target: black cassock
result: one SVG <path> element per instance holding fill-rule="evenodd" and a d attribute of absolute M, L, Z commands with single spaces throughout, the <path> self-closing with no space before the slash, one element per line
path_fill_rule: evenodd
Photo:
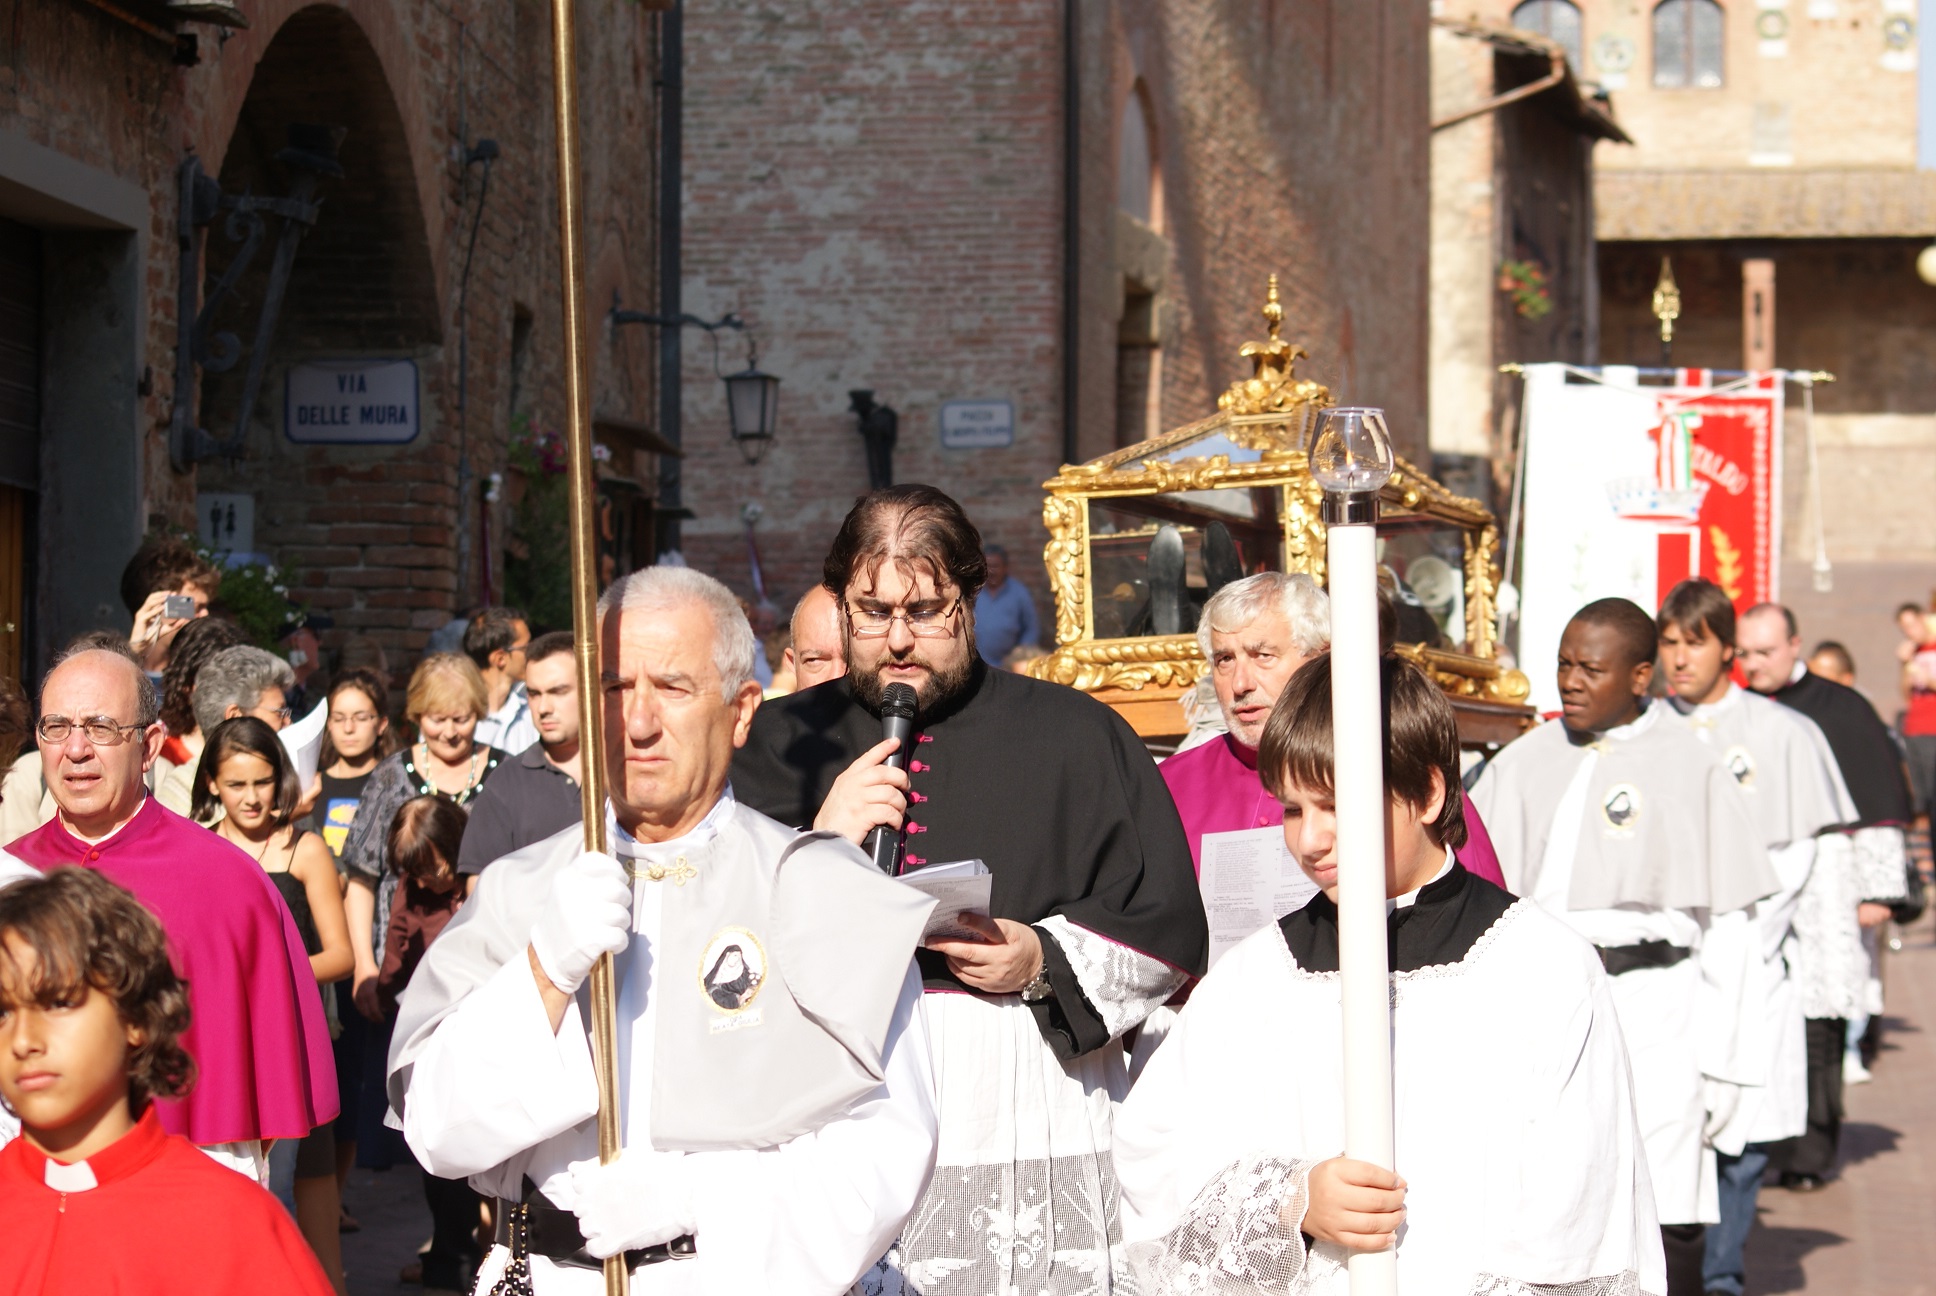
<path fill-rule="evenodd" d="M 1046 1042 L 1065 1060 L 1089 1052 L 1122 1031 L 1111 1005 L 1094 1003 L 1075 965 L 1091 968 L 1096 960 L 1062 946 L 1068 935 L 1054 917 L 1194 976 L 1203 971 L 1208 933 L 1188 846 L 1175 806 L 1145 747 L 1125 721 L 1085 693 L 977 664 L 971 691 L 939 715 L 918 717 L 909 766 L 912 796 L 903 832 L 903 869 L 970 858 L 983 859 L 993 875 L 992 916 L 1034 925 L 1041 936 L 1053 997 L 1033 1007 Z M 736 798 L 783 823 L 809 827 L 838 775 L 882 738 L 881 719 L 861 704 L 844 678 L 762 704 L 730 772 Z M 920 952 L 923 973 L 930 990 L 966 991 L 938 954 Z"/>

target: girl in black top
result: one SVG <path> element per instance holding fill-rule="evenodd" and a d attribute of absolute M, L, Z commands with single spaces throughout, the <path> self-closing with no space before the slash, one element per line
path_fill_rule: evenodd
<path fill-rule="evenodd" d="M 319 988 L 346 977 L 353 959 L 335 861 L 322 839 L 292 822 L 300 795 L 295 768 L 276 732 L 258 717 L 242 716 L 225 721 L 208 734 L 194 783 L 193 814 L 203 824 L 222 813 L 212 830 L 259 863 L 285 901 L 303 939 Z M 340 1204 L 333 1127 L 325 1123 L 294 1146 L 294 1201 L 298 1226 L 327 1273 L 341 1273 L 339 1225 Z"/>

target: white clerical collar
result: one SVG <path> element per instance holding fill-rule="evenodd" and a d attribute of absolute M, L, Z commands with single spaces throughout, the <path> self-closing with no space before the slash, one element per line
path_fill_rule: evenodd
<path fill-rule="evenodd" d="M 1799 682 L 1808 672 L 1806 662 L 1798 656 L 1791 669 L 1788 684 L 1792 685 Z"/>
<path fill-rule="evenodd" d="M 1419 893 L 1426 887 L 1440 880 L 1448 875 L 1455 861 L 1455 856 L 1451 849 L 1447 847 L 1444 860 L 1435 874 L 1420 886 L 1399 896 L 1388 898 L 1386 903 L 1388 915 L 1400 908 L 1410 907 L 1415 904 Z"/>
<path fill-rule="evenodd" d="M 64 812 L 60 813 L 61 827 L 76 839 L 92 846 L 99 846 L 111 840 L 127 828 L 145 807 L 147 797 L 144 793 L 143 801 L 137 806 L 136 811 L 126 820 L 98 838 L 91 838 L 80 832 L 65 816 Z"/>
<path fill-rule="evenodd" d="M 64 1193 L 81 1192 L 96 1189 L 98 1181 L 87 1160 L 83 1160 L 70 1164 L 59 1163 L 50 1157 L 44 1163 L 43 1182 L 47 1188 Z"/>
<path fill-rule="evenodd" d="M 1700 704 L 1690 704 L 1677 697 L 1671 699 L 1674 706 L 1681 714 L 1695 721 L 1709 720 L 1727 710 L 1740 705 L 1741 690 L 1730 681 L 1723 696 L 1717 702 Z"/>
<path fill-rule="evenodd" d="M 723 789 L 719 798 L 701 821 L 690 831 L 676 838 L 661 842 L 641 842 L 617 824 L 614 811 L 608 802 L 608 830 L 614 853 L 621 857 L 654 861 L 708 844 L 715 838 L 731 817 L 737 803 L 729 782 Z"/>

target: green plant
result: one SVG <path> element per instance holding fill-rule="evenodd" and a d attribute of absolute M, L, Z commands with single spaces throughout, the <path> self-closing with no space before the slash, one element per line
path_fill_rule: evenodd
<path fill-rule="evenodd" d="M 1499 288 L 1510 296 L 1517 314 L 1529 320 L 1538 320 L 1550 313 L 1553 307 L 1548 289 L 1549 277 L 1538 261 L 1529 260 L 1508 260 L 1502 263 L 1499 276 Z"/>
<path fill-rule="evenodd" d="M 535 427 L 527 414 L 514 417 L 506 456 L 507 468 L 523 477 L 523 489 L 513 505 L 506 547 L 505 594 L 507 603 L 523 610 L 534 625 L 564 627 L 572 625 L 570 552 L 568 527 L 569 497 L 564 439 L 554 431 Z"/>

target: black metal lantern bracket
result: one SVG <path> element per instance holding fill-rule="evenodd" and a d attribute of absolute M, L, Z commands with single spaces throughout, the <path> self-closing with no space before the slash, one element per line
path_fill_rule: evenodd
<path fill-rule="evenodd" d="M 288 143 L 274 158 L 295 173 L 288 195 L 278 198 L 226 193 L 202 170 L 199 157 L 191 152 L 179 166 L 177 355 L 169 437 L 170 460 L 175 471 L 187 473 L 198 462 L 218 457 L 234 459 L 242 455 L 298 244 L 320 215 L 321 201 L 314 196 L 321 179 L 343 177 L 337 156 L 346 128 L 292 123 Z M 228 330 L 210 333 L 216 312 L 233 293 L 266 238 L 266 216 L 280 217 L 281 224 L 256 325 L 234 430 L 226 439 L 214 436 L 197 424 L 196 367 L 209 374 L 232 369 L 241 357 L 240 339 Z M 205 300 L 201 299 L 201 263 L 207 228 L 226 212 L 223 229 L 229 241 L 240 245 Z"/>
<path fill-rule="evenodd" d="M 619 295 L 615 290 L 609 318 L 612 325 L 641 324 L 659 327 L 696 328 L 703 330 L 712 343 L 714 372 L 727 388 L 730 435 L 748 465 L 758 463 L 774 438 L 777 415 L 777 389 L 781 380 L 758 369 L 757 337 L 738 315 L 730 312 L 713 322 L 689 313 L 667 315 L 624 309 Z M 718 334 L 723 330 L 743 333 L 747 340 L 747 368 L 731 375 L 720 371 Z"/>

